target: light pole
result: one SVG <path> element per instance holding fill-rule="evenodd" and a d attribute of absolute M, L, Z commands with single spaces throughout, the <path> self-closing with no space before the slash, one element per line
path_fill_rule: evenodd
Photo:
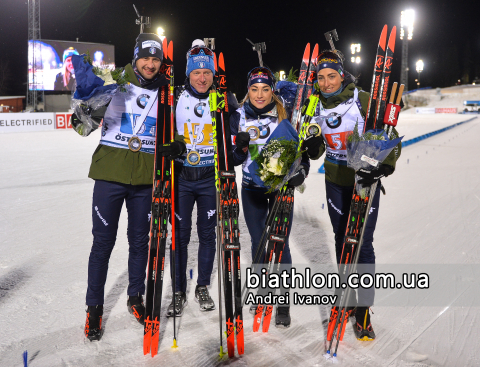
<path fill-rule="evenodd" d="M 420 73 L 423 71 L 424 65 L 423 59 L 422 61 L 421 59 L 416 62 L 416 70 L 418 74 L 418 80 L 417 85 L 420 86 Z"/>
<path fill-rule="evenodd" d="M 350 49 L 351 47 L 351 52 L 352 56 L 351 57 L 351 61 L 354 65 L 353 64 L 354 69 L 354 73 L 357 74 L 358 65 L 361 61 L 359 54 L 361 50 L 361 44 L 359 43 L 352 43 Z M 354 55 L 358 54 L 357 55 L 357 56 Z"/>
<path fill-rule="evenodd" d="M 408 89 L 408 41 L 412 39 L 413 33 L 413 28 L 415 13 L 413 9 L 409 9 L 401 12 L 401 24 L 400 39 L 403 40 L 402 47 L 401 77 L 400 78 L 401 84 L 405 84 L 404 90 L 407 91 Z M 407 34 L 405 37 L 405 32 Z"/>

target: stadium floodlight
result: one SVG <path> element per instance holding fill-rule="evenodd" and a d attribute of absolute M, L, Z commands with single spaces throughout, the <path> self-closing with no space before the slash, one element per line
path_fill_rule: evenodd
<path fill-rule="evenodd" d="M 351 52 L 353 56 L 355 53 L 359 53 L 361 50 L 361 44 L 359 43 L 353 44 L 352 42 L 351 47 Z"/>
<path fill-rule="evenodd" d="M 416 70 L 419 74 L 420 73 L 422 72 L 424 67 L 424 63 L 421 59 L 416 62 Z"/>
<path fill-rule="evenodd" d="M 410 40 L 412 39 L 414 26 L 415 13 L 413 9 L 407 9 L 409 10 L 402 11 L 401 14 L 401 24 L 400 39 L 403 40 L 405 35 L 405 29 L 407 32 L 407 39 Z"/>
<path fill-rule="evenodd" d="M 413 32 L 413 28 L 415 16 L 415 11 L 412 9 L 408 9 L 401 12 L 401 22 L 400 39 L 403 40 L 402 45 L 402 50 L 401 73 L 400 80 L 401 84 L 404 84 L 404 91 L 408 91 L 408 41 L 412 40 Z"/>
<path fill-rule="evenodd" d="M 424 67 L 424 63 L 421 59 L 416 62 L 416 70 L 418 74 L 418 80 L 417 85 L 420 86 L 420 73 L 423 71 Z"/>
<path fill-rule="evenodd" d="M 162 27 L 158 27 L 157 30 L 157 34 L 160 38 L 163 41 L 165 37 L 164 33 L 165 31 Z"/>

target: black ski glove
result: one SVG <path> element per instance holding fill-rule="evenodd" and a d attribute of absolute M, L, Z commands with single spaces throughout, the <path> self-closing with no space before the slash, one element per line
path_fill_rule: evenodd
<path fill-rule="evenodd" d="M 186 147 L 186 145 L 182 142 L 177 141 L 173 141 L 159 146 L 157 152 L 162 156 L 172 160 L 180 156 L 185 151 Z"/>
<path fill-rule="evenodd" d="M 365 169 L 361 169 L 356 172 L 356 174 L 363 178 L 358 181 L 359 184 L 366 186 L 370 186 L 376 182 L 381 178 L 389 175 L 394 172 L 394 168 L 388 165 L 380 164 L 378 167 L 371 170 Z"/>
<path fill-rule="evenodd" d="M 305 180 L 307 174 L 304 166 L 302 165 L 300 165 L 294 175 L 289 179 L 287 184 L 290 186 L 296 187 L 301 185 Z"/>
<path fill-rule="evenodd" d="M 241 150 L 245 153 L 247 152 L 249 145 L 250 137 L 249 133 L 245 132 L 239 132 L 236 136 L 235 143 L 236 147 Z"/>
<path fill-rule="evenodd" d="M 319 136 L 309 135 L 311 136 L 308 136 L 304 139 L 302 148 L 304 149 L 310 158 L 316 157 L 319 153 L 319 150 L 323 139 L 321 135 Z"/>

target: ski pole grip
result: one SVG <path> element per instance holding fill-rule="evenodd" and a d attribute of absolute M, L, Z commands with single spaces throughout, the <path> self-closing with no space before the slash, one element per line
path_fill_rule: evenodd
<path fill-rule="evenodd" d="M 310 96 L 310 100 L 306 111 L 306 115 L 312 117 L 314 115 L 317 104 L 318 104 L 319 98 L 316 94 L 313 94 Z"/>
<path fill-rule="evenodd" d="M 394 127 L 397 125 L 399 113 L 400 111 L 400 105 L 389 103 L 388 105 L 387 103 L 386 111 L 384 117 L 384 124 Z"/>

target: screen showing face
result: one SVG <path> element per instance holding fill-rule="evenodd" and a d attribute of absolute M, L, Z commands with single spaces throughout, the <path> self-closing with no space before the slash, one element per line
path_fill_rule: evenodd
<path fill-rule="evenodd" d="M 114 55 L 114 46 L 105 44 L 50 40 L 41 40 L 37 41 L 28 41 L 29 90 L 61 91 L 72 91 L 75 84 L 75 77 L 72 62 L 72 56 L 89 53 L 94 66 L 115 68 Z M 34 66 L 36 71 L 35 76 L 33 72 Z"/>

